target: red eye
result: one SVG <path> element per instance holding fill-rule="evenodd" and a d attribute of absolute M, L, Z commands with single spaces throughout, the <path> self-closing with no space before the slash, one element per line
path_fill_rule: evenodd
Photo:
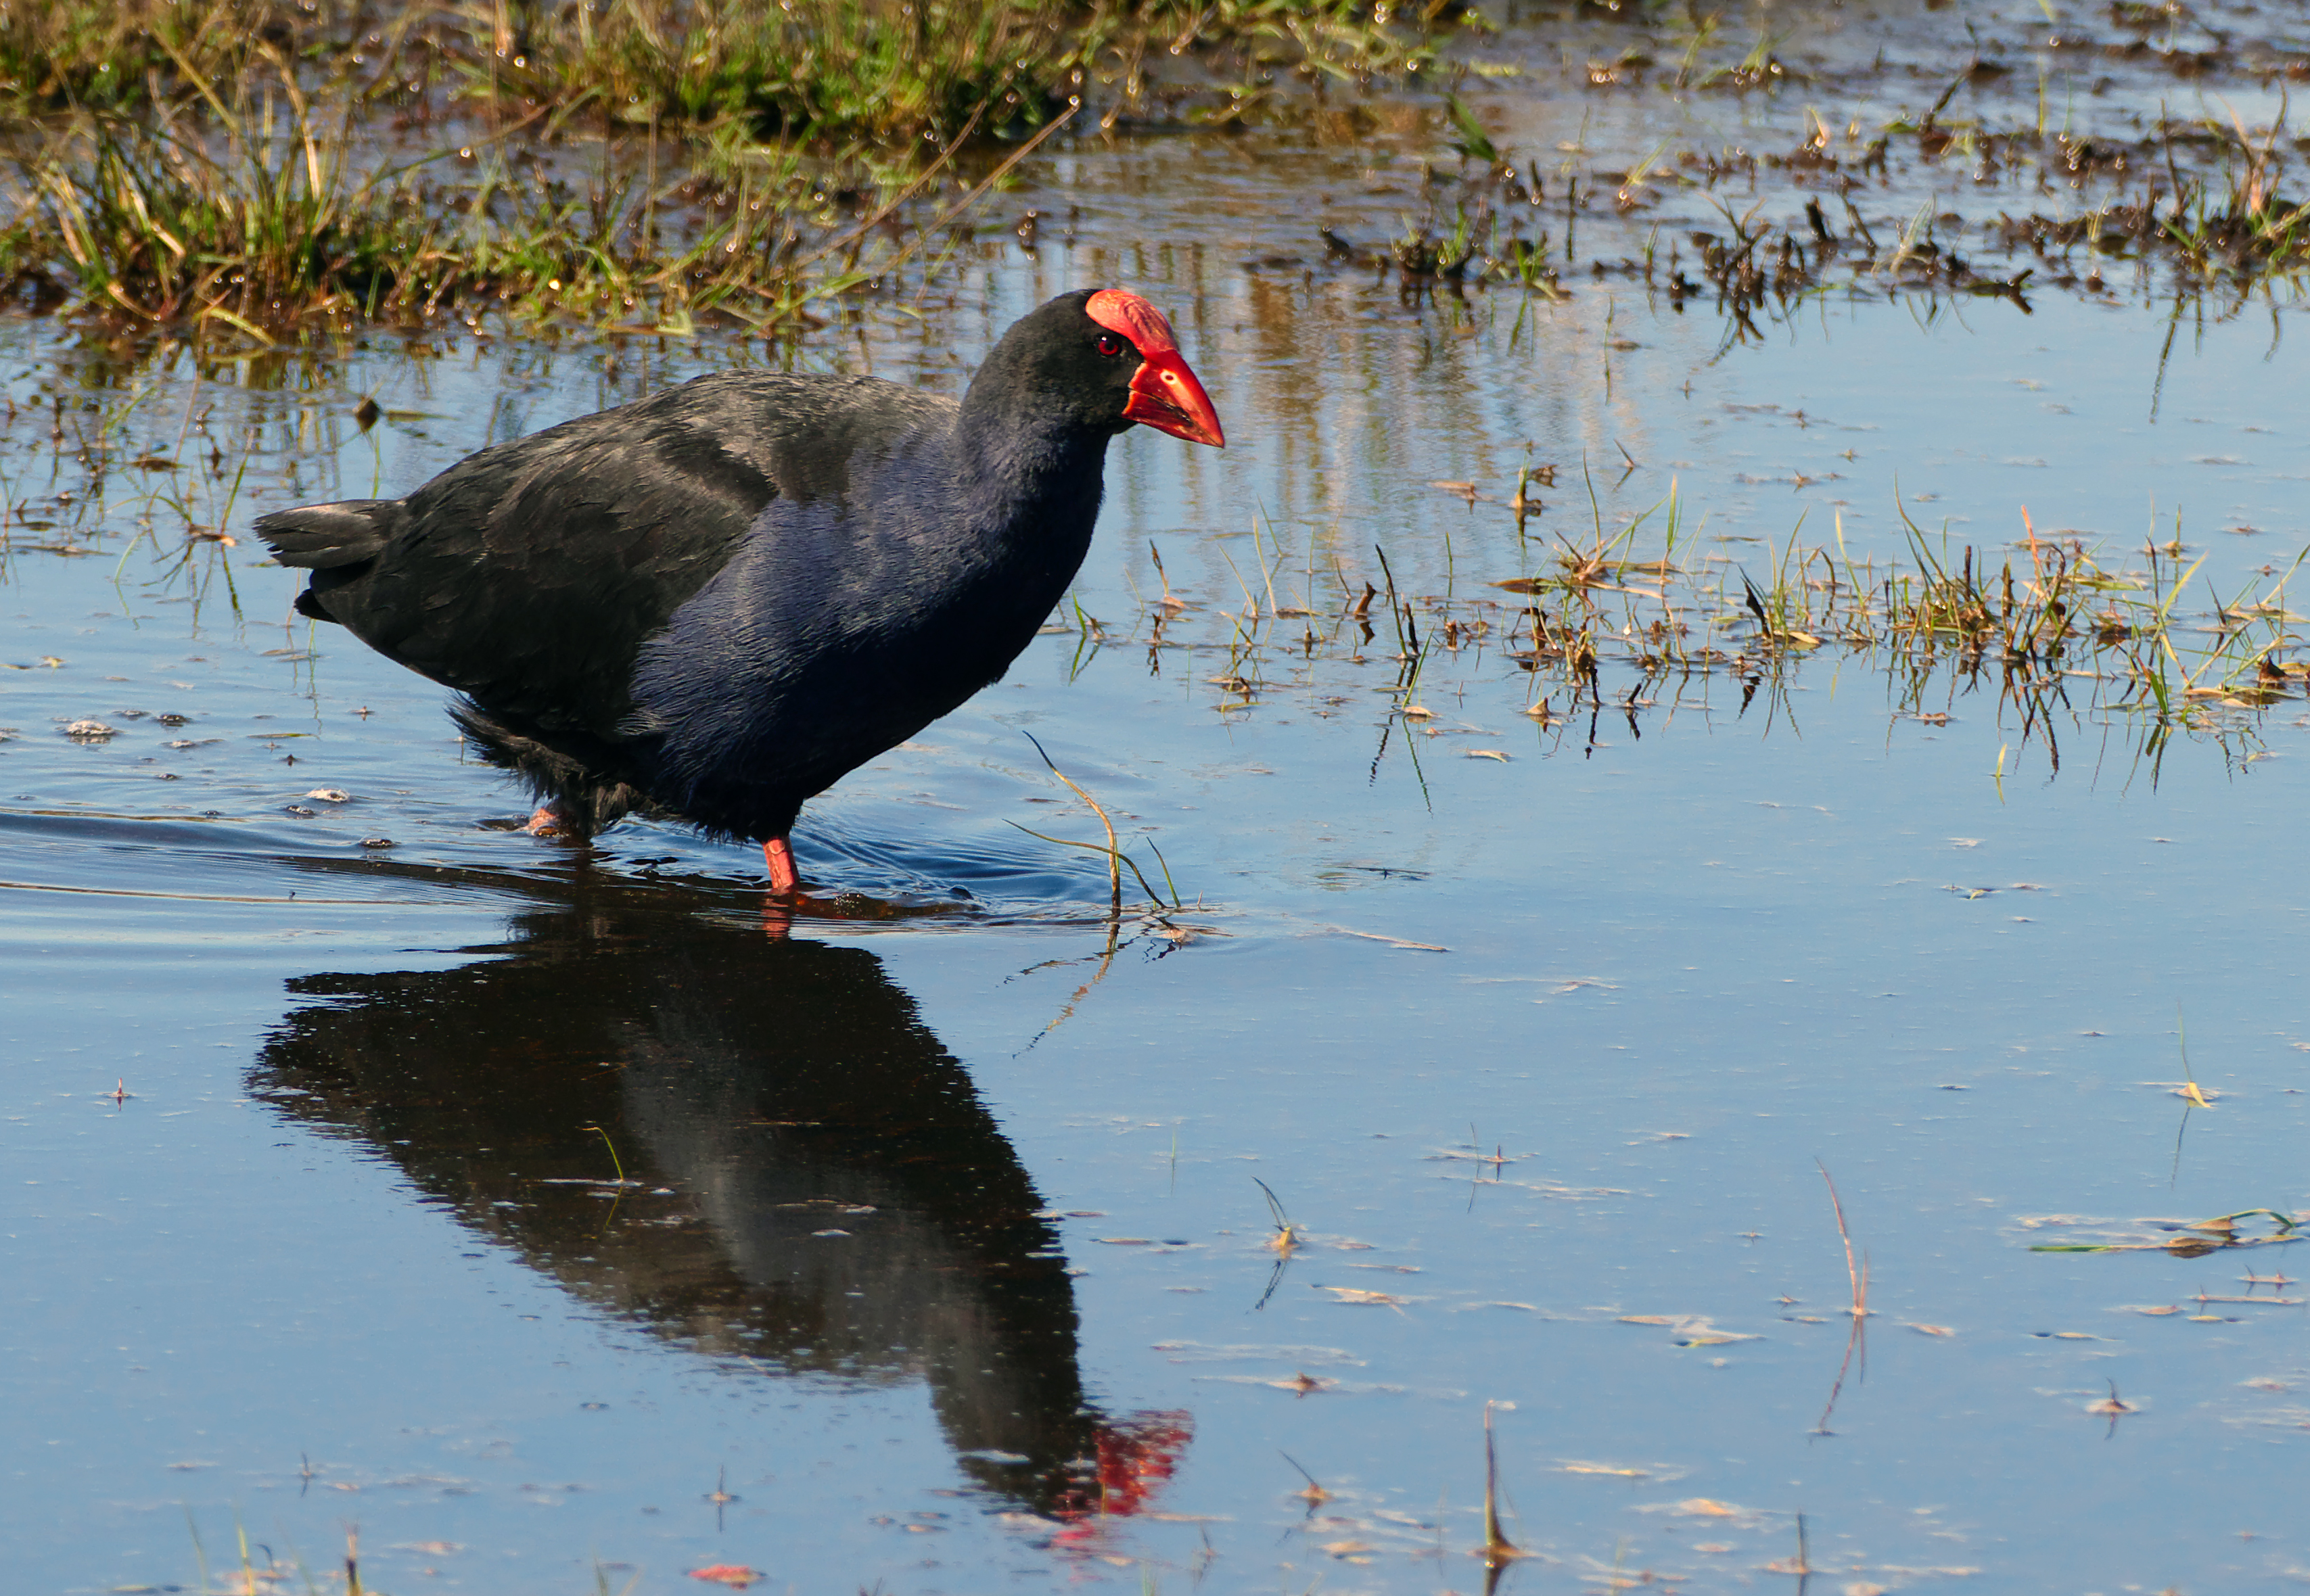
<path fill-rule="evenodd" d="M 1103 356 L 1113 357 L 1122 355 L 1126 346 L 1124 340 L 1111 333 L 1101 333 L 1097 341 L 1097 348 Z"/>

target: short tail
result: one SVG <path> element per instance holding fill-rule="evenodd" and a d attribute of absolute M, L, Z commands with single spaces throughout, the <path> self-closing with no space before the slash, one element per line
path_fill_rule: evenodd
<path fill-rule="evenodd" d="M 365 562 L 382 551 L 397 530 L 404 506 L 400 500 L 373 499 L 314 505 L 271 512 L 256 520 L 255 532 L 269 545 L 282 565 L 300 568 L 332 569 Z"/>
<path fill-rule="evenodd" d="M 398 531 L 404 507 L 401 500 L 370 499 L 305 506 L 270 513 L 256 519 L 254 528 L 283 566 L 323 572 L 337 572 L 348 577 L 383 551 Z M 314 585 L 297 595 L 296 609 L 319 620 L 336 620 L 320 602 Z"/>

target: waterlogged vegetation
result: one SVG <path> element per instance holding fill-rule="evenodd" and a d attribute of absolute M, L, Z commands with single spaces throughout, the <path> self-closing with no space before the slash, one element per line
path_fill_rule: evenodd
<path fill-rule="evenodd" d="M 11 1574 L 56 1591 L 960 1591 L 2290 1589 L 2310 1552 L 2267 1482 L 2300 1470 L 2303 1025 L 2290 995 L 2310 651 L 2301 597 L 2300 140 L 2287 103 L 2306 56 L 2287 14 L 2246 5 L 1523 6 L 730 7 L 4 6 L 10 308 L 0 339 L 0 1251 L 10 1276 Z M 400 491 L 481 446 L 739 362 L 873 372 L 951 394 L 1009 320 L 1063 288 L 1125 282 L 1167 308 L 1228 422 L 1230 449 L 1186 460 L 1119 440 L 1093 558 L 1011 678 L 810 806 L 795 837 L 810 902 L 766 905 L 751 853 L 637 822 L 582 852 L 519 834 L 520 795 L 461 753 L 434 688 L 304 620 L 246 528 L 275 505 Z"/>
<path fill-rule="evenodd" d="M 1635 277 L 1655 299 L 1711 299 L 1738 334 L 1822 291 L 2008 297 L 2055 288 L 2103 293 L 2120 267 L 2159 268 L 2171 292 L 2291 285 L 2310 246 L 2282 100 L 2252 119 L 2232 104 L 2159 108 L 2130 136 L 2080 126 L 2080 93 L 2106 94 L 2117 71 L 2188 82 L 2217 70 L 2280 90 L 2310 65 L 2280 30 L 2219 28 L 2220 52 L 2193 48 L 2211 23 L 2183 9 L 2111 13 L 2097 32 L 1973 35 L 1958 56 L 1892 72 L 1850 58 L 1850 19 L 1836 10 L 1647 6 L 1526 11 L 1501 21 L 1456 4 L 1370 9 L 1335 0 L 1098 0 L 1089 6 L 815 0 L 768 11 L 709 0 L 404 6 L 208 0 L 0 7 L 0 88 L 12 182 L 0 257 L 19 303 L 117 323 L 270 337 L 312 325 L 581 322 L 683 334 L 699 322 L 792 334 L 845 293 L 904 291 L 939 273 L 1030 142 L 1058 135 L 1063 149 L 1148 128 L 1298 126 L 1348 143 L 1411 130 L 1453 159 L 1423 160 L 1420 201 L 1377 239 L 1316 229 L 1331 265 L 1372 265 L 1412 285 L 1498 285 L 1560 295 L 1567 277 Z M 1535 148 L 1513 132 L 1535 82 L 1558 103 L 1585 103 L 1576 133 Z M 1710 104 L 1737 107 L 1738 143 L 1698 141 Z M 1793 134 L 1784 150 L 1744 110 L 1762 96 Z M 1656 137 L 1646 105 L 1684 107 Z M 2034 95 L 2016 57 L 2036 51 Z"/>
<path fill-rule="evenodd" d="M 195 327 L 212 320 L 260 339 L 309 323 L 572 319 L 682 334 L 702 315 L 737 327 L 789 327 L 814 299 L 893 279 L 917 255 L 951 251 L 948 230 L 1041 138 L 1077 117 L 1108 128 L 1151 97 L 1148 57 L 1180 64 L 1193 78 L 1401 80 L 1418 74 L 1460 13 L 1444 4 L 1394 19 L 1333 0 L 977 4 L 820 0 L 771 8 L 706 0 L 456 6 L 291 5 L 269 0 L 136 0 L 124 7 L 71 1 L 0 9 L 0 87 L 16 182 L 0 255 L 23 302 L 148 326 Z"/>
<path fill-rule="evenodd" d="M 2043 539 L 2031 527 L 2015 547 L 1963 545 L 1907 520 L 1908 559 L 1854 559 L 1841 545 L 1806 542 L 1802 528 L 1759 549 L 1755 575 L 1734 555 L 1694 551 L 1696 535 L 1675 494 L 1609 536 L 1600 525 L 1581 540 L 1518 538 L 1533 574 L 1437 594 L 1397 594 L 1384 548 L 1372 550 L 1385 592 L 1343 571 L 1298 595 L 1291 549 L 1248 576 L 1239 607 L 1204 630 L 1196 668 L 1219 657 L 1221 712 L 1249 710 L 1274 694 L 1322 690 L 1324 657 L 1365 664 L 1368 651 L 1399 667 L 1393 711 L 1413 735 L 1438 716 L 1428 696 L 1467 708 L 1471 677 L 1523 678 L 1523 713 L 1573 747 L 1611 721 L 1642 737 L 1648 721 L 1673 722 L 1680 709 L 1720 703 L 1733 688 L 1737 711 L 1787 707 L 1782 691 L 1805 671 L 1878 677 L 1889 716 L 1932 724 L 1979 707 L 2011 736 L 1999 752 L 1998 773 L 2037 764 L 2058 775 L 2065 734 L 2114 727 L 2152 779 L 2172 737 L 2202 738 L 2240 761 L 2254 757 L 2262 719 L 2273 706 L 2298 713 L 2309 642 L 2285 594 L 2302 560 L 2223 601 L 2205 585 L 2178 534 L 2117 558 L 2071 533 Z M 1142 629 L 1152 671 L 1187 632 L 1185 603 L 1167 594 Z M 1558 472 L 1543 466 L 1494 510 L 1523 523 L 1518 508 Z M 1477 507 L 1488 502 L 1473 482 L 1429 484 Z M 1122 642 L 1097 626 L 1086 634 L 1103 645 Z"/>
<path fill-rule="evenodd" d="M 1078 6 L 1038 0 L 970 6 L 942 0 L 803 0 L 770 9 L 712 0 L 634 0 L 616 5 L 522 1 L 441 4 L 280 4 L 278 0 L 129 0 L 118 6 L 64 0 L 0 10 L 0 56 L 9 95 L 26 110 L 151 105 L 250 71 L 268 47 L 385 109 L 436 117 L 453 106 L 490 113 L 547 105 L 616 122 L 691 129 L 737 120 L 763 134 L 944 139 L 995 107 L 994 127 L 1041 122 L 1088 85 L 1121 83 L 1129 95 L 1145 92 L 1148 56 L 1210 56 L 1238 74 L 1281 67 L 1299 77 L 1358 81 L 1432 65 L 1440 39 L 1481 16 L 1444 1 L 1377 10 L 1337 0 L 1098 0 Z"/>

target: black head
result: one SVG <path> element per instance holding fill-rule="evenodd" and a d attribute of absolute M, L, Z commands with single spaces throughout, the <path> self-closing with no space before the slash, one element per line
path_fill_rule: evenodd
<path fill-rule="evenodd" d="M 1177 349 L 1169 324 L 1149 301 L 1125 290 L 1072 291 L 1053 299 L 1012 325 L 972 383 L 969 403 L 994 403 L 1009 414 L 1029 413 L 1102 434 L 1120 433 L 1137 421 L 1194 442 L 1224 447 L 1224 435 L 1213 405 Z"/>

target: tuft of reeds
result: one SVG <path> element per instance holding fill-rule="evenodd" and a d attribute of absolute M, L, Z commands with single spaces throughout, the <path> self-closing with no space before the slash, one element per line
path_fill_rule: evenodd
<path fill-rule="evenodd" d="M 31 211 L 61 246 L 60 286 L 76 306 L 121 312 L 151 323 L 186 323 L 218 317 L 253 333 L 287 310 L 330 309 L 342 296 L 390 297 L 427 249 L 378 198 L 377 180 L 357 181 L 347 168 L 351 114 L 327 119 L 301 90 L 287 61 L 274 55 L 275 79 L 259 89 L 243 83 L 231 101 L 207 93 L 213 133 L 202 133 L 189 107 L 176 106 L 135 117 L 98 114 L 76 124 L 14 163 Z"/>
<path fill-rule="evenodd" d="M 89 114 L 15 152 L 16 221 L 0 235 L 0 261 L 33 300 L 124 320 L 131 327 L 189 329 L 217 323 L 264 343 L 307 323 L 582 320 L 641 332 L 684 334 L 708 317 L 762 329 L 795 321 L 812 300 L 849 289 L 913 249 L 822 204 L 831 168 L 791 151 L 726 142 L 708 146 L 681 182 L 663 193 L 607 143 L 592 171 L 579 174 L 514 141 L 528 122 L 467 145 L 389 163 L 364 154 L 359 103 L 342 91 L 326 101 L 305 91 L 293 64 L 275 55 L 273 76 L 135 115 Z M 851 164 L 852 194 L 896 183 Z"/>
<path fill-rule="evenodd" d="M 760 135 L 803 134 L 944 140 L 992 103 L 991 126 L 1038 126 L 1054 115 L 1124 18 L 1113 6 L 1097 6 L 1087 15 L 1048 0 L 986 4 L 960 0 L 798 0 L 775 6 L 729 0 L 630 0 L 618 6 L 473 0 L 458 13 L 466 37 L 453 57 L 463 98 L 497 103 L 509 99 L 567 105 L 590 100 L 605 117 L 632 125 L 742 123 Z"/>
<path fill-rule="evenodd" d="M 179 93 L 193 82 L 229 78 L 244 69 L 253 44 L 301 46 L 322 31 L 320 9 L 281 4 L 274 0 L 0 0 L 0 103 L 25 112 L 74 108 L 126 108 Z"/>
<path fill-rule="evenodd" d="M 637 124 L 672 119 L 704 126 L 738 119 L 760 134 L 937 142 L 992 104 L 991 129 L 1038 126 L 1062 108 L 1097 98 L 1125 108 L 1146 97 L 1150 60 L 1193 59 L 1207 78 L 1236 84 L 1215 98 L 1208 121 L 1238 121 L 1272 91 L 1264 81 L 1281 72 L 1309 81 L 1359 81 L 1419 71 L 1434 60 L 1437 35 L 1474 14 L 1461 0 L 1437 0 L 1396 8 L 1339 0 L 794 0 L 773 8 L 726 0 L 634 0 L 599 9 L 566 0 L 470 0 L 458 13 L 465 38 L 451 44 L 467 95 L 564 103 L 590 96 L 610 115 Z"/>

